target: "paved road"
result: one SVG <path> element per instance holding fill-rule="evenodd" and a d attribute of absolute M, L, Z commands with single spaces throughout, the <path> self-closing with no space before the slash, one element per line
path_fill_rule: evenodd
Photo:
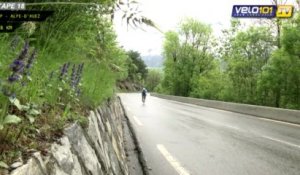
<path fill-rule="evenodd" d="M 120 94 L 123 103 L 136 132 L 149 167 L 153 170 L 149 171 L 154 175 L 174 175 L 178 174 L 187 175 L 300 175 L 300 125 L 297 125 L 254 117 L 247 115 L 209 108 L 203 107 L 147 96 L 145 106 L 141 102 L 141 98 L 140 94 Z"/>

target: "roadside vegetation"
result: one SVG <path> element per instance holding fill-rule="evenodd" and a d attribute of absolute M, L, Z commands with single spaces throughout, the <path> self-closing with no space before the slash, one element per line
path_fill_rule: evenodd
<path fill-rule="evenodd" d="M 157 91 L 158 88 L 163 76 L 163 72 L 159 69 L 151 68 L 147 70 L 149 71 L 148 72 L 147 77 L 145 82 L 147 90 L 151 92 L 156 91 Z"/>
<path fill-rule="evenodd" d="M 136 27 L 141 24 L 154 26 L 152 22 L 145 17 L 139 16 L 128 8 L 132 4 L 136 4 L 135 1 L 104 0 L 98 1 L 96 0 L 78 4 L 74 1 L 65 4 L 54 1 L 26 1 L 27 5 L 27 9 L 44 10 L 52 10 L 56 12 L 44 22 L 26 22 L 13 33 L 0 33 L 0 51 L 1 55 L 0 64 L 0 168 L 7 168 L 9 164 L 21 159 L 25 161 L 32 152 L 39 151 L 46 155 L 49 144 L 62 136 L 64 127 L 69 123 L 77 121 L 84 127 L 87 123 L 88 111 L 98 106 L 105 100 L 111 97 L 116 91 L 116 82 L 125 79 L 134 74 L 129 74 L 128 70 L 132 69 L 127 52 L 118 46 L 112 24 L 115 11 L 120 10 L 124 13 L 123 17 L 127 24 Z M 142 72 L 132 79 L 140 79 L 144 77 L 146 72 Z M 124 5 L 127 10 L 121 9 Z"/>
<path fill-rule="evenodd" d="M 127 80 L 135 83 L 142 84 L 144 83 L 147 76 L 148 72 L 147 68 L 144 62 L 141 57 L 140 53 L 136 51 L 131 50 L 127 52 L 128 58 L 127 65 L 128 69 L 128 73 Z"/>
<path fill-rule="evenodd" d="M 126 62 L 127 72 L 127 77 L 124 79 L 118 80 L 117 85 L 118 91 L 123 92 L 131 92 L 140 91 L 145 84 L 146 77 L 148 76 L 148 71 L 147 67 L 142 59 L 142 58 L 139 52 L 131 50 L 127 51 L 126 52 L 127 57 Z"/>
<path fill-rule="evenodd" d="M 178 31 L 170 31 L 165 34 L 164 49 L 163 55 L 165 59 L 164 66 L 164 77 L 161 83 L 157 88 L 158 92 L 174 95 L 194 97 L 208 99 L 234 102 L 277 107 L 295 109 L 300 109 L 300 57 L 299 52 L 300 44 L 300 16 L 297 11 L 291 19 L 285 19 L 261 20 L 246 27 L 238 20 L 231 20 L 231 28 L 224 30 L 221 37 L 215 37 L 210 26 L 195 19 L 188 18 L 181 23 Z"/>

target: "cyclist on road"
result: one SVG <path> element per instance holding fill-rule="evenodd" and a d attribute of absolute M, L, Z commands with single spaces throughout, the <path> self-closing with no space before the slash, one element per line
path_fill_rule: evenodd
<path fill-rule="evenodd" d="M 146 99 L 147 92 L 146 88 L 143 88 L 142 91 L 142 102 L 145 103 L 145 99 Z"/>

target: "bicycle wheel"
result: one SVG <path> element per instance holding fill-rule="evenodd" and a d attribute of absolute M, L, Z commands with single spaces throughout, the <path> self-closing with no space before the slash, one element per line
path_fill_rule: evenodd
<path fill-rule="evenodd" d="M 145 96 L 142 96 L 142 102 L 145 103 Z"/>

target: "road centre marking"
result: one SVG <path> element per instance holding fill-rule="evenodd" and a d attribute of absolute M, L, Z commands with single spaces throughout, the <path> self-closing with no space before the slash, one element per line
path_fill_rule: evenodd
<path fill-rule="evenodd" d="M 284 141 L 269 137 L 270 136 L 261 136 L 264 138 L 274 141 L 282 143 L 290 146 L 295 147 L 300 149 L 300 145 L 298 145 L 288 142 Z"/>
<path fill-rule="evenodd" d="M 143 126 L 142 122 L 135 116 L 133 116 L 133 118 L 135 121 L 139 126 Z"/>
<path fill-rule="evenodd" d="M 173 167 L 180 175 L 190 175 L 189 172 L 184 169 L 181 165 L 167 150 L 163 145 L 159 144 L 157 146 L 158 149 L 161 153 L 166 159 Z"/>

